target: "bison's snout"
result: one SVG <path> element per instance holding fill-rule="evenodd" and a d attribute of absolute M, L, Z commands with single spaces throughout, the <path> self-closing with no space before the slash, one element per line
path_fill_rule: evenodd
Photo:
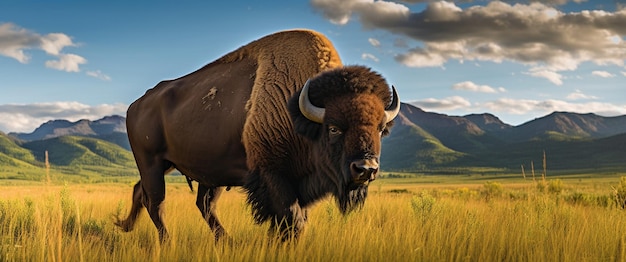
<path fill-rule="evenodd" d="M 379 167 L 378 160 L 374 159 L 364 159 L 360 160 L 354 161 L 350 164 L 350 169 L 353 180 L 357 182 L 362 182 L 371 181 L 375 180 Z"/>

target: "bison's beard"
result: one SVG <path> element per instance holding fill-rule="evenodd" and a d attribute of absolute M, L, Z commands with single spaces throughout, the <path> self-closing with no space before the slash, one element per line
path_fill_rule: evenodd
<path fill-rule="evenodd" d="M 346 214 L 358 209 L 362 208 L 366 199 L 368 190 L 368 184 L 362 184 L 358 185 L 353 185 L 346 188 L 346 191 L 343 192 L 339 198 L 339 207 L 342 213 Z"/>

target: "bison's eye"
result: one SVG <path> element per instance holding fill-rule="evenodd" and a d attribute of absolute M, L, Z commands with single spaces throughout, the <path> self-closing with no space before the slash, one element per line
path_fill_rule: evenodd
<path fill-rule="evenodd" d="M 331 137 L 333 137 L 341 135 L 343 133 L 341 129 L 336 126 L 332 126 L 332 125 L 328 127 L 328 132 Z"/>

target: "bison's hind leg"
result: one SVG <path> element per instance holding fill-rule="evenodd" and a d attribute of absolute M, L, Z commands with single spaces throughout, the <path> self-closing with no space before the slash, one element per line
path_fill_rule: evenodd
<path fill-rule="evenodd" d="M 213 232 L 215 236 L 215 240 L 217 241 L 224 237 L 228 237 L 216 214 L 216 209 L 217 201 L 222 193 L 225 187 L 208 187 L 199 183 L 198 192 L 196 204 L 201 213 L 208 224 L 210 228 Z"/>
<path fill-rule="evenodd" d="M 137 218 L 143 208 L 143 201 L 142 197 L 143 197 L 141 186 L 141 180 L 135 184 L 133 191 L 133 196 L 131 209 L 129 214 L 127 218 L 122 220 L 117 213 L 116 218 L 115 225 L 116 225 L 126 232 L 132 231 Z"/>

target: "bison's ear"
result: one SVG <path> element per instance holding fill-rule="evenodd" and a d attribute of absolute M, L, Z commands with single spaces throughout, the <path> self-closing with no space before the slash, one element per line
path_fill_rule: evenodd
<path fill-rule="evenodd" d="M 322 125 L 314 122 L 306 118 L 301 112 L 299 106 L 299 98 L 300 92 L 297 92 L 293 97 L 289 99 L 288 104 L 288 110 L 296 132 L 314 141 L 318 139 L 321 135 Z"/>
<path fill-rule="evenodd" d="M 394 125 L 394 120 L 390 120 L 392 121 L 387 122 L 384 129 L 383 128 L 382 136 L 385 137 L 383 136 L 388 136 L 390 134 L 391 130 Z"/>

